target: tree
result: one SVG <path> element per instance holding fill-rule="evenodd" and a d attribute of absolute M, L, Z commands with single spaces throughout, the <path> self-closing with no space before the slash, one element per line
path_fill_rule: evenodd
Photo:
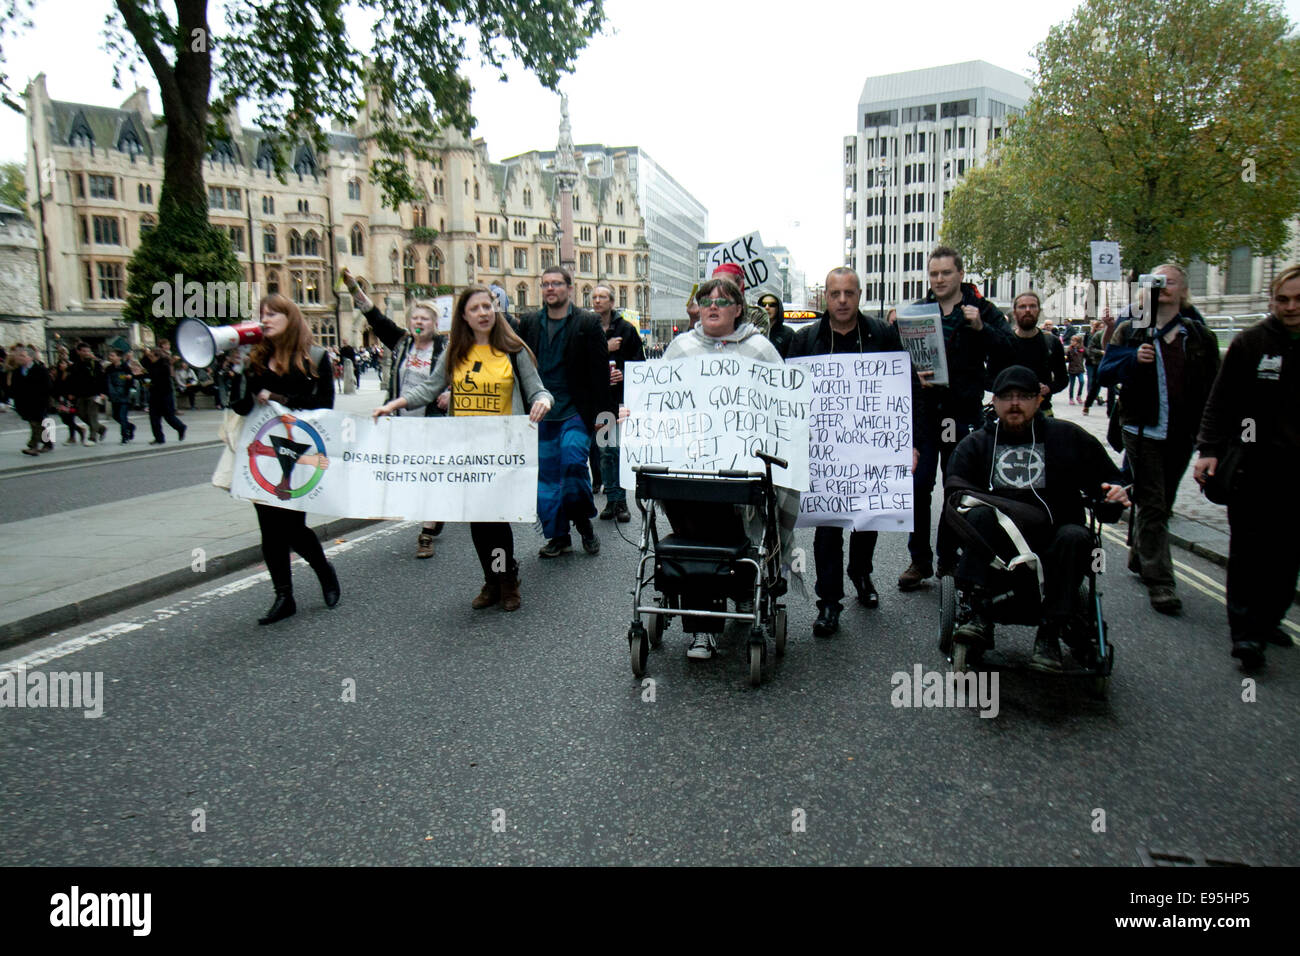
<path fill-rule="evenodd" d="M 1286 241 L 1288 220 L 1300 212 L 1300 102 L 1295 92 L 1300 71 L 1300 47 L 1278 5 L 1264 0 L 1087 0 L 1069 21 L 1053 28 L 1037 49 L 1036 85 L 1022 115 L 1013 119 L 986 167 L 973 171 L 953 192 L 945 213 L 944 240 L 970 252 L 973 267 L 993 273 L 1023 268 L 1059 276 L 1089 272 L 1089 241 L 1099 239 L 1118 241 L 1132 277 L 1166 259 L 1223 262 L 1234 247 L 1245 245 L 1260 256 L 1278 251 Z"/>
<path fill-rule="evenodd" d="M 27 213 L 27 204 L 25 180 L 25 169 L 22 164 L 14 162 L 0 163 L 0 202 L 8 205 Z"/>
<path fill-rule="evenodd" d="M 377 105 L 371 131 L 382 155 L 370 167 L 371 178 L 392 207 L 422 196 L 409 173 L 408 158 L 429 159 L 431 141 L 443 125 L 471 133 L 470 84 L 459 72 L 469 39 L 475 37 L 481 59 L 501 70 L 506 55 L 512 55 L 552 90 L 605 19 L 602 0 L 440 0 L 430 4 L 401 0 L 228 0 L 223 30 L 213 29 L 208 21 L 208 0 L 175 0 L 170 15 L 160 0 L 116 0 L 106 28 L 106 48 L 117 57 L 113 84 L 120 86 L 122 68 L 148 67 L 159 84 L 166 132 L 158 225 L 133 257 L 125 318 L 154 324 L 143 291 L 181 271 L 187 280 L 225 282 L 241 278 L 227 239 L 209 227 L 202 163 L 212 146 L 230 136 L 225 119 L 242 100 L 256 105 L 258 126 L 269 132 L 275 170 L 283 178 L 292 146 L 310 140 L 319 155 L 326 155 L 325 120 L 352 123 L 357 105 L 369 94 Z M 369 50 L 358 49 L 348 36 L 346 13 L 374 17 Z M 31 27 L 21 16 L 32 0 L 0 0 L 0 30 Z M 170 257 L 169 249 L 179 241 L 185 254 Z M 6 77 L 0 75 L 0 96 L 7 88 Z M 181 265 L 210 272 L 185 272 Z M 213 80 L 221 91 L 213 100 Z"/>

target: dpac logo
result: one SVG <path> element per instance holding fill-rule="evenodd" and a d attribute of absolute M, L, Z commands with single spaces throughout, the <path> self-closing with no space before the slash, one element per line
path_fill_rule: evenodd
<path fill-rule="evenodd" d="M 316 428 L 290 414 L 281 414 L 273 417 L 263 424 L 248 447 L 250 474 L 256 484 L 280 500 L 290 500 L 309 495 L 320 483 L 329 465 L 329 459 L 324 439 Z"/>

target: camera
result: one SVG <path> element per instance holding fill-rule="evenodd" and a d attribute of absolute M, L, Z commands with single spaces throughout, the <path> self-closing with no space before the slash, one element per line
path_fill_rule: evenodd
<path fill-rule="evenodd" d="M 1167 287 L 1167 276 L 1160 274 L 1143 274 L 1139 276 L 1139 286 L 1142 288 L 1149 288 L 1162 289 Z"/>

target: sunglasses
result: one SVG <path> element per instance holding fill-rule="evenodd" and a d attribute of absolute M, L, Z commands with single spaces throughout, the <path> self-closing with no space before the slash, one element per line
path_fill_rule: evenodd
<path fill-rule="evenodd" d="M 715 307 L 729 307 L 737 304 L 734 300 L 723 298 L 712 298 L 708 299 L 701 299 L 697 300 L 697 304 L 702 308 Z"/>

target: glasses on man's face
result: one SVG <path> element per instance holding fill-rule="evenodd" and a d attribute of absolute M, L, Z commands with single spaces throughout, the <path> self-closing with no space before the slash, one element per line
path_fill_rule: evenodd
<path fill-rule="evenodd" d="M 561 288 L 565 285 L 563 282 L 556 281 L 552 282 L 541 282 L 541 288 L 546 289 L 557 289 Z"/>
<path fill-rule="evenodd" d="M 702 308 L 717 307 L 721 308 L 736 305 L 735 301 L 727 298 L 712 298 L 697 300 L 698 305 Z"/>
<path fill-rule="evenodd" d="M 1037 397 L 1038 393 L 1018 390 L 1007 390 L 994 397 L 1002 401 L 1011 401 L 1028 402 Z"/>

